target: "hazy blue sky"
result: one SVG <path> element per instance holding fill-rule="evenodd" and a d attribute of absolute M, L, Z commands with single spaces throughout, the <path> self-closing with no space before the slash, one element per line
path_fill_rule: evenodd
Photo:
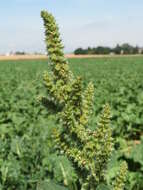
<path fill-rule="evenodd" d="M 84 47 L 91 46 L 106 45 L 113 46 L 118 43 L 128 42 L 134 45 L 139 44 L 137 45 L 143 46 L 143 0 L 1 0 L 0 5 L 0 53 L 19 50 L 30 51 L 45 51 L 44 38 L 44 32 L 42 20 L 40 17 L 40 12 L 42 9 L 46 9 L 53 13 L 56 18 L 60 28 L 65 47 L 65 51 L 71 51 L 80 46 Z"/>

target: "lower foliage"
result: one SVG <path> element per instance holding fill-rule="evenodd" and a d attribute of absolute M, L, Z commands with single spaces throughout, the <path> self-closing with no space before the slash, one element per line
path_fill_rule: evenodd
<path fill-rule="evenodd" d="M 37 186 L 45 188 L 45 184 L 49 183 L 48 179 L 52 180 L 52 184 L 59 185 L 63 184 L 64 179 L 62 170 L 58 163 L 58 159 L 59 157 L 57 153 L 53 154 L 53 150 L 48 151 L 48 147 L 53 147 L 50 141 L 51 135 L 51 129 L 57 125 L 56 123 L 55 116 L 49 115 L 49 108 L 48 110 L 36 103 L 35 97 L 42 91 L 39 81 L 41 81 L 41 74 L 47 67 L 47 61 L 38 61 L 34 61 L 0 62 L 0 123 L 0 181 L 1 183 L 0 188 L 4 190 L 19 189 L 30 189 L 35 190 Z M 143 143 L 138 144 L 141 141 L 132 141 L 132 139 L 125 140 L 118 135 L 115 139 L 115 147 L 117 151 L 113 153 L 108 167 L 107 178 L 109 184 L 111 178 L 112 180 L 119 169 L 120 161 L 124 159 L 127 161 L 129 166 L 128 171 L 128 176 L 125 188 L 127 190 L 143 190 L 143 183 L 142 154 Z M 98 70 L 97 61 L 93 59 L 89 60 L 72 59 L 71 67 L 76 73 L 78 67 L 84 76 L 84 68 L 86 71 L 86 66 L 88 65 L 89 70 L 92 74 L 92 70 Z M 60 158 L 64 163 L 67 162 L 65 166 L 73 182 L 77 181 L 77 177 L 73 169 L 73 166 L 68 162 L 66 158 L 62 156 Z M 130 63 L 126 63 L 126 58 L 122 58 L 122 62 L 120 64 L 120 59 L 116 58 L 118 63 L 117 67 L 126 70 L 126 65 L 130 68 Z M 137 72 L 137 68 L 143 69 L 140 63 L 141 58 L 132 58 L 131 61 L 135 63 L 136 68 L 133 72 Z M 19 148 L 26 158 L 24 164 L 22 164 L 23 160 L 17 156 L 16 149 L 16 145 L 17 143 Z M 111 59 L 108 66 L 110 69 L 115 67 Z M 99 60 L 101 68 L 104 66 L 104 59 Z M 48 152 L 48 157 L 39 156 L 39 153 L 43 155 Z M 41 139 L 44 134 L 44 139 L 49 138 L 48 144 L 47 146 L 47 141 Z M 20 138 L 25 135 L 29 137 L 28 140 L 24 138 Z M 131 155 L 127 154 L 130 150 L 134 150 Z M 100 85 L 94 92 L 100 91 Z M 111 107 L 111 114 L 115 108 L 116 107 Z M 39 162 L 39 159 L 43 158 L 43 163 Z M 116 121 L 111 120 L 111 126 Z M 46 170 L 41 169 L 44 165 Z M 94 77 L 95 82 L 99 80 Z M 96 99 L 100 99 L 96 94 Z M 2 184 L 2 179 L 6 182 Z M 101 184 L 102 189 L 105 185 Z M 36 167 L 38 162 L 40 166 Z M 90 128 L 94 128 L 94 124 L 93 126 Z M 24 141 L 25 149 L 23 143 Z M 28 168 L 25 167 L 26 164 Z M 9 174 L 8 177 L 7 170 Z"/>

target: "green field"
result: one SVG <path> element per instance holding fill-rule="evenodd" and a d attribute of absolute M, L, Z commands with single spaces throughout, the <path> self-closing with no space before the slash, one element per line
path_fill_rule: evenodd
<path fill-rule="evenodd" d="M 37 101 L 37 97 L 45 93 L 42 78 L 43 72 L 48 69 L 48 61 L 44 60 L 32 60 L 28 61 L 0 61 L 0 189 L 33 189 L 37 187 L 36 184 L 47 176 L 50 178 L 54 177 L 58 182 L 62 182 L 61 172 L 58 166 L 58 159 L 55 154 L 50 152 L 51 129 L 55 125 L 55 121 L 52 115 L 48 109 L 47 110 Z M 118 58 L 103 58 L 69 59 L 70 67 L 75 74 L 82 76 L 84 83 L 85 84 L 92 80 L 95 86 L 95 93 L 94 114 L 91 122 L 91 126 L 93 129 L 96 125 L 100 111 L 105 103 L 109 103 L 111 108 L 112 117 L 111 122 L 111 126 L 113 129 L 113 134 L 116 138 L 115 144 L 120 147 L 114 155 L 113 160 L 117 166 L 118 159 L 127 159 L 129 166 L 129 181 L 126 188 L 127 190 L 143 190 L 143 141 L 141 144 L 141 137 L 143 134 L 143 57 L 122 57 Z M 109 174 L 112 178 L 112 173 L 114 173 L 114 169 L 110 166 Z M 136 143 L 140 143 L 136 149 L 131 145 Z M 127 152 L 130 146 L 132 147 L 128 155 Z M 70 174 L 74 179 L 74 174 Z M 64 161 L 68 166 L 67 160 Z"/>
<path fill-rule="evenodd" d="M 133 57 L 125 58 L 105 58 L 73 59 L 69 59 L 70 66 L 73 71 L 76 75 L 82 76 L 84 83 L 88 83 L 89 81 L 93 81 L 95 86 L 95 118 L 99 112 L 99 111 L 106 102 L 110 103 L 112 110 L 113 120 L 120 130 L 120 134 L 123 133 L 129 132 L 135 139 L 138 138 L 142 125 L 143 121 L 143 80 L 143 57 Z M 14 101 L 17 103 L 17 107 L 19 106 L 21 101 L 24 101 L 27 106 L 31 102 L 35 103 L 36 96 L 40 95 L 42 91 L 42 76 L 44 71 L 48 69 L 48 61 L 44 60 L 32 61 L 6 61 L 0 62 L 0 94 L 2 103 L 0 104 L 3 108 L 3 102 L 8 106 L 7 98 L 10 102 Z"/>

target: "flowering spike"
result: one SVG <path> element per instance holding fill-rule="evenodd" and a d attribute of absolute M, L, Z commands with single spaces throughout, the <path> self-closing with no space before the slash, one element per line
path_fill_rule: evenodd
<path fill-rule="evenodd" d="M 48 53 L 50 61 L 51 61 L 52 65 L 52 67 L 51 67 L 54 74 L 54 77 L 56 81 L 60 79 L 64 82 L 66 83 L 69 77 L 69 69 L 67 63 L 67 61 L 64 56 L 63 48 L 64 48 L 61 41 L 59 31 L 59 29 L 56 23 L 55 19 L 52 14 L 51 14 L 46 11 L 42 11 L 41 13 L 41 17 L 43 18 L 45 29 L 45 34 L 46 38 L 45 40 Z"/>
<path fill-rule="evenodd" d="M 116 177 L 115 180 L 114 184 L 113 182 L 114 189 L 112 190 L 123 190 L 124 188 L 127 175 L 127 167 L 128 169 L 127 164 L 125 161 L 121 163 L 119 172 Z"/>
<path fill-rule="evenodd" d="M 44 21 L 46 39 L 45 39 L 50 61 L 52 62 L 51 67 L 51 74 L 46 73 L 44 76 L 44 82 L 47 89 L 48 96 L 48 100 L 53 101 L 57 107 L 60 107 L 60 113 L 58 114 L 61 127 L 53 129 L 53 137 L 55 141 L 55 147 L 59 152 L 61 154 L 65 154 L 74 166 L 78 176 L 81 189 L 89 189 L 91 190 L 96 188 L 100 182 L 105 182 L 105 178 L 104 178 L 108 161 L 110 157 L 112 149 L 112 131 L 109 125 L 110 121 L 110 112 L 109 105 L 105 105 L 103 112 L 101 115 L 100 120 L 98 126 L 95 131 L 91 131 L 88 127 L 90 117 L 92 113 L 93 104 L 94 96 L 94 87 L 92 83 L 89 83 L 86 89 L 87 90 L 83 90 L 83 85 L 82 81 L 80 77 L 74 78 L 73 75 L 69 69 L 66 59 L 64 58 L 63 47 L 61 41 L 58 27 L 53 16 L 49 13 L 45 11 L 41 11 L 41 15 Z"/>
<path fill-rule="evenodd" d="M 93 110 L 93 106 L 94 94 L 94 87 L 92 83 L 90 82 L 87 87 L 87 88 L 84 93 L 83 95 L 82 106 L 82 113 L 80 119 L 80 123 L 85 126 L 87 125 Z"/>
<path fill-rule="evenodd" d="M 98 171 L 100 172 L 99 179 L 100 181 L 104 181 L 104 177 L 105 175 L 107 164 L 111 155 L 111 154 L 113 147 L 112 130 L 109 124 L 110 124 L 110 109 L 108 104 L 106 104 L 103 109 L 103 111 L 100 117 L 99 123 L 96 131 L 95 132 L 95 136 L 97 140 L 97 144 L 96 159 L 96 171 Z"/>

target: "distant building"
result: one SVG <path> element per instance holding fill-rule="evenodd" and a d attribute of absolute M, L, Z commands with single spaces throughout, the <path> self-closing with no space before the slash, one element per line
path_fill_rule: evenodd
<path fill-rule="evenodd" d="M 120 54 L 123 55 L 124 54 L 124 50 L 121 50 Z"/>
<path fill-rule="evenodd" d="M 10 56 L 10 53 L 6 53 L 5 56 Z"/>
<path fill-rule="evenodd" d="M 139 48 L 138 52 L 139 54 L 143 54 L 143 48 Z"/>
<path fill-rule="evenodd" d="M 110 52 L 110 53 L 108 54 L 112 56 L 116 54 L 114 52 Z"/>

